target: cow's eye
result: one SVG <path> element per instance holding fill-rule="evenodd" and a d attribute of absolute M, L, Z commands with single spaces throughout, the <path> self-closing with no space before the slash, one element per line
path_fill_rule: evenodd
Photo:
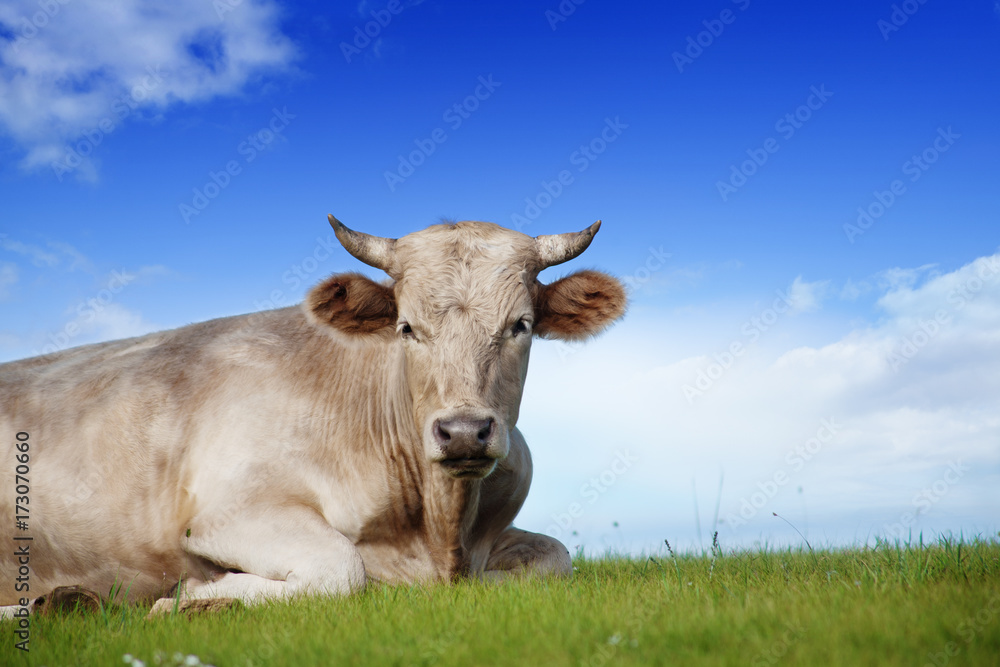
<path fill-rule="evenodd" d="M 512 335 L 516 337 L 523 334 L 530 334 L 530 324 L 524 319 L 519 319 L 512 328 Z"/>
<path fill-rule="evenodd" d="M 413 337 L 413 331 L 411 326 L 407 322 L 403 322 L 398 325 L 398 332 L 404 337 Z"/>

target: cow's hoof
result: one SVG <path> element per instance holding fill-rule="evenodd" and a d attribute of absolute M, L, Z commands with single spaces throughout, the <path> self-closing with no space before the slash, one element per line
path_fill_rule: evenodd
<path fill-rule="evenodd" d="M 175 610 L 179 614 L 190 615 L 213 613 L 242 607 L 243 603 L 239 599 L 233 598 L 220 598 L 177 600 L 173 598 L 160 598 L 153 606 L 146 618 L 150 619 L 158 616 L 172 614 Z"/>
<path fill-rule="evenodd" d="M 35 599 L 34 612 L 40 615 L 45 615 L 59 613 L 68 613 L 78 609 L 93 612 L 98 612 L 103 608 L 100 596 L 96 593 L 78 586 L 64 586 L 56 588 L 46 595 Z"/>

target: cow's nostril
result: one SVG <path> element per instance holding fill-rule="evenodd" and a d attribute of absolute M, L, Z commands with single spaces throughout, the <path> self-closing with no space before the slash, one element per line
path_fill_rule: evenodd
<path fill-rule="evenodd" d="M 434 434 L 438 441 L 443 443 L 447 442 L 451 440 L 451 435 L 449 431 L 444 427 L 442 427 L 442 423 L 440 420 L 436 420 L 434 426 Z"/>
<path fill-rule="evenodd" d="M 486 425 L 481 427 L 477 434 L 478 443 L 484 444 L 488 441 L 492 434 L 494 427 L 494 420 L 491 418 L 487 420 Z"/>

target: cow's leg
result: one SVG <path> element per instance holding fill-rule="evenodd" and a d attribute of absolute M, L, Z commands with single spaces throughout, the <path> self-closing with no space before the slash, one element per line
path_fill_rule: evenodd
<path fill-rule="evenodd" d="M 532 476 L 532 464 L 529 450 L 521 433 L 515 428 L 510 433 L 510 450 L 506 459 L 499 463 L 494 473 L 484 481 L 479 506 L 479 518 L 477 547 L 473 549 L 473 572 L 481 572 L 484 579 L 501 579 L 519 575 L 566 576 L 572 573 L 571 559 L 565 545 L 551 537 L 514 528 L 511 524 L 527 496 Z"/>
<path fill-rule="evenodd" d="M 193 523 L 190 537 L 183 538 L 186 551 L 232 571 L 213 581 L 199 581 L 193 577 L 181 588 L 180 599 L 203 599 L 217 597 L 233 597 L 249 604 L 301 594 L 348 594 L 362 589 L 366 581 L 365 569 L 359 553 L 349 539 L 334 529 L 311 509 L 303 507 L 243 511 L 222 525 L 215 526 L 209 521 Z M 168 608 L 174 603 L 174 598 L 162 598 L 153 609 Z"/>
<path fill-rule="evenodd" d="M 24 608 L 18 605 L 14 605 L 10 606 L 0 606 L 0 621 L 10 620 L 16 618 L 15 614 L 20 612 L 20 610 Z M 27 608 L 29 609 L 29 613 L 34 613 L 34 602 L 33 599 L 31 603 Z"/>
<path fill-rule="evenodd" d="M 572 565 L 569 553 L 562 543 L 549 536 L 509 527 L 499 536 L 491 550 L 484 574 L 485 579 L 503 579 L 512 576 L 528 575 L 543 576 L 567 576 L 572 574 Z"/>

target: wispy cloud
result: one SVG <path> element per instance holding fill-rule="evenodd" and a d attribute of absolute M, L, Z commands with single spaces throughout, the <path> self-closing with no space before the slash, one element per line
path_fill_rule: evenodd
<path fill-rule="evenodd" d="M 879 285 L 891 291 L 903 289 L 904 290 L 911 288 L 924 277 L 934 270 L 936 265 L 932 264 L 927 264 L 914 268 L 901 268 L 897 267 L 884 270 L 877 275 L 876 278 Z"/>
<path fill-rule="evenodd" d="M 840 299 L 849 301 L 853 301 L 857 299 L 861 296 L 870 292 L 873 288 L 870 282 L 864 280 L 856 281 L 849 278 L 839 293 Z"/>
<path fill-rule="evenodd" d="M 105 268 L 99 269 L 92 260 L 70 244 L 60 241 L 46 241 L 47 250 L 37 245 L 10 238 L 7 234 L 0 234 L 0 251 L 8 251 L 8 256 L 0 255 L 0 300 L 10 299 L 17 289 L 31 289 L 31 276 L 45 273 L 64 276 L 78 287 L 86 284 L 89 279 L 71 278 L 66 275 L 78 271 L 100 283 L 98 297 L 106 292 L 110 295 L 117 294 L 124 286 L 147 285 L 165 278 L 175 278 L 178 274 L 164 265 L 144 265 L 134 269 L 124 266 L 111 266 L 109 274 Z M 91 326 L 76 325 L 74 336 L 78 334 L 91 334 L 94 339 L 85 342 L 92 342 L 117 337 L 115 332 L 126 332 L 121 335 L 136 335 L 136 330 L 143 333 L 153 330 L 139 319 L 126 317 L 119 305 L 106 316 L 106 323 L 102 324 L 100 319 L 90 315 L 85 319 Z M 85 304 L 77 303 L 66 312 L 74 318 Z M 58 294 L 55 299 L 59 301 L 74 290 L 57 290 Z M 122 322 L 141 323 L 135 326 L 123 327 Z M 37 285 L 34 289 L 46 289 Z M 43 281 L 51 286 L 53 282 Z M 29 276 L 24 281 L 22 275 Z M 59 285 L 58 278 L 54 284 Z"/>
<path fill-rule="evenodd" d="M 111 303 L 94 313 L 93 317 L 86 321 L 81 321 L 81 337 L 73 344 L 111 340 L 138 336 L 155 331 L 161 327 L 145 320 L 141 314 L 118 303 Z"/>
<path fill-rule="evenodd" d="M 172 277 L 176 275 L 175 272 L 162 265 L 146 265 L 134 270 L 127 271 L 131 278 L 131 283 L 136 284 L 147 284 L 158 278 Z"/>
<path fill-rule="evenodd" d="M 293 43 L 280 31 L 277 3 L 272 0 L 234 2 L 187 0 L 151 5 L 140 0 L 124 0 L 113 3 L 85 2 L 51 3 L 51 13 L 35 0 L 11 0 L 0 5 L 0 126 L 26 153 L 22 163 L 25 168 L 47 167 L 64 159 L 78 141 L 94 143 L 93 135 L 112 133 L 120 122 L 133 113 L 158 114 L 175 102 L 193 103 L 239 92 L 251 77 L 262 72 L 288 66 L 294 55 Z M 92 159 L 88 152 L 81 156 L 86 163 Z"/>
<path fill-rule="evenodd" d="M 96 272 L 93 262 L 71 244 L 60 241 L 46 241 L 47 248 L 11 238 L 4 234 L 0 239 L 0 249 L 28 258 L 33 266 L 46 269 L 59 268 L 70 272 L 78 270 L 92 274 Z"/>
<path fill-rule="evenodd" d="M 2 238 L 0 241 L 0 249 L 6 250 L 15 253 L 28 257 L 34 266 L 51 268 L 59 264 L 59 258 L 57 254 L 43 249 L 35 245 L 29 244 L 9 238 Z"/>
<path fill-rule="evenodd" d="M 788 299 L 793 310 L 799 312 L 810 312 L 819 309 L 822 301 L 829 293 L 829 281 L 806 282 L 802 280 L 801 276 L 797 276 L 788 289 Z"/>
<path fill-rule="evenodd" d="M 9 286 L 17 283 L 19 276 L 17 267 L 14 263 L 0 261 L 0 300 L 6 299 L 9 295 Z"/>

